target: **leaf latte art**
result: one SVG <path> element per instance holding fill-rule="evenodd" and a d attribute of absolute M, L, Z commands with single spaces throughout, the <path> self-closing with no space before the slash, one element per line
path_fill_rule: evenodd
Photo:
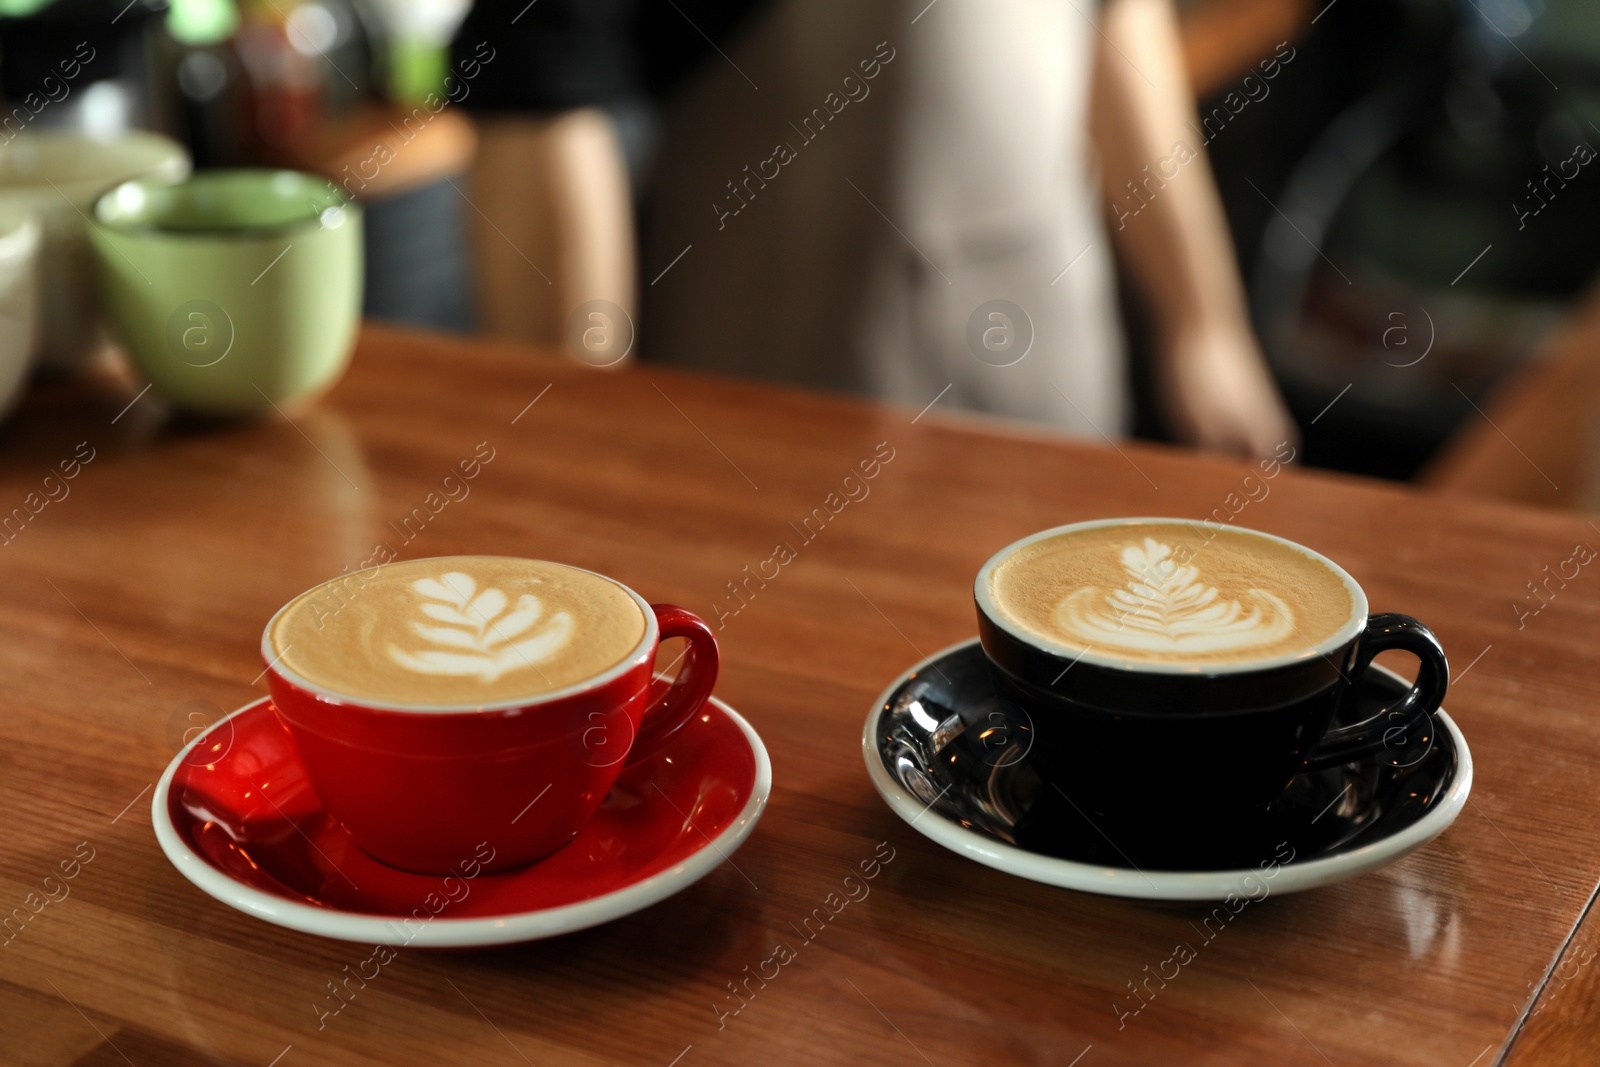
<path fill-rule="evenodd" d="M 626 588 L 598 574 L 548 561 L 488 556 L 456 556 L 391 562 L 341 576 L 305 592 L 285 607 L 270 627 L 271 655 L 302 679 L 343 696 L 401 707 L 462 709 L 518 700 L 583 683 L 641 653 L 648 629 L 643 607 Z"/>
<path fill-rule="evenodd" d="M 1239 527 L 1219 529 L 1176 519 L 1129 519 L 1065 527 L 1028 538 L 985 568 L 983 581 L 996 618 L 1075 657 L 1186 669 L 1230 666 L 1318 655 L 1318 649 L 1364 621 L 1358 586 L 1338 566 L 1291 542 Z"/>
<path fill-rule="evenodd" d="M 420 613 L 447 625 L 439 626 L 413 620 L 412 626 L 418 636 L 435 648 L 409 652 L 391 644 L 388 655 L 396 664 L 422 674 L 476 677 L 490 683 L 511 670 L 533 667 L 560 651 L 571 640 L 575 622 L 568 612 L 556 612 L 535 632 L 528 634 L 540 622 L 545 610 L 538 597 L 523 593 L 509 612 L 507 595 L 495 587 L 478 592 L 475 580 L 464 572 L 448 572 L 437 578 L 416 579 L 411 586 L 424 600 L 419 606 Z"/>
<path fill-rule="evenodd" d="M 1279 643 L 1295 631 L 1293 612 L 1284 600 L 1259 588 L 1249 588 L 1246 599 L 1225 599 L 1214 586 L 1204 583 L 1195 564 L 1180 565 L 1173 559 L 1171 547 L 1147 536 L 1141 545 L 1128 545 L 1119 555 L 1127 576 L 1127 585 L 1108 593 L 1097 587 L 1080 588 L 1063 599 L 1055 611 L 1055 622 L 1065 634 L 1091 645 L 1150 652 L 1242 652 Z"/>

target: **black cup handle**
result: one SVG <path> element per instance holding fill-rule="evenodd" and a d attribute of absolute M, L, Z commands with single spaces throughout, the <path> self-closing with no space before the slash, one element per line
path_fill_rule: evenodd
<path fill-rule="evenodd" d="M 1424 623 L 1403 614 L 1383 613 L 1370 615 L 1360 641 L 1344 699 L 1355 699 L 1355 688 L 1379 652 L 1397 649 L 1414 654 L 1420 660 L 1416 680 L 1408 694 L 1397 704 L 1364 721 L 1329 730 L 1307 757 L 1304 770 L 1314 770 L 1348 763 L 1383 748 L 1391 746 L 1395 733 L 1410 736 L 1418 725 L 1425 725 L 1434 711 L 1442 704 L 1449 681 L 1449 664 L 1439 640 Z"/>

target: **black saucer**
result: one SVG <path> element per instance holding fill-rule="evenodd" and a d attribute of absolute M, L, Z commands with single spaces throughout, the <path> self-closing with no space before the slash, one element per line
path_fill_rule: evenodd
<path fill-rule="evenodd" d="M 1208 816 L 1203 809 L 1175 813 L 1174 825 L 1205 828 L 1205 833 L 1115 821 L 1079 810 L 1065 794 L 1042 781 L 1027 757 L 1033 724 L 1019 707 L 996 697 L 983 651 L 975 640 L 928 659 L 889 691 L 869 722 L 870 737 L 889 779 L 926 807 L 928 816 L 1033 854 L 1100 868 L 1205 872 L 1255 868 L 1264 860 L 1302 863 L 1347 855 L 1377 843 L 1421 837 L 1422 823 L 1447 825 L 1461 805 L 1471 774 L 1458 783 L 1465 753 L 1454 727 L 1442 713 L 1420 736 L 1401 738 L 1390 749 L 1341 766 L 1299 775 L 1276 802 L 1252 813 Z M 1354 705 L 1341 713 L 1341 721 L 1365 721 L 1405 695 L 1408 684 L 1386 671 L 1372 670 L 1362 679 Z"/>

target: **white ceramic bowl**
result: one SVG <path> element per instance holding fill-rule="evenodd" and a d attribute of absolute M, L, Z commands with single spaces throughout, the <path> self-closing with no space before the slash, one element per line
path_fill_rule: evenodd
<path fill-rule="evenodd" d="M 41 225 L 31 212 L 0 207 L 0 418 L 9 413 L 26 383 L 37 353 L 39 318 L 38 254 L 41 242 Z"/>
<path fill-rule="evenodd" d="M 125 180 L 141 176 L 176 182 L 187 176 L 191 165 L 187 151 L 178 143 L 158 134 L 136 131 L 100 138 L 77 132 L 29 131 L 0 146 L 0 212 L 36 214 L 40 225 L 39 280 L 41 294 L 40 363 L 49 368 L 68 369 L 81 365 L 92 355 L 103 332 L 94 261 L 87 239 L 86 213 L 99 194 Z"/>

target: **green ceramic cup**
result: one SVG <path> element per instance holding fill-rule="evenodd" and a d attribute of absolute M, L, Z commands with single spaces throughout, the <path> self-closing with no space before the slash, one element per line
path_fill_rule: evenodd
<path fill-rule="evenodd" d="M 201 172 L 177 185 L 142 179 L 126 182 L 103 194 L 94 205 L 90 230 L 111 323 L 137 368 L 158 392 L 182 409 L 211 416 L 246 416 L 313 398 L 334 385 L 348 364 L 360 316 L 363 266 L 360 209 L 323 178 L 291 171 L 224 170 Z"/>

